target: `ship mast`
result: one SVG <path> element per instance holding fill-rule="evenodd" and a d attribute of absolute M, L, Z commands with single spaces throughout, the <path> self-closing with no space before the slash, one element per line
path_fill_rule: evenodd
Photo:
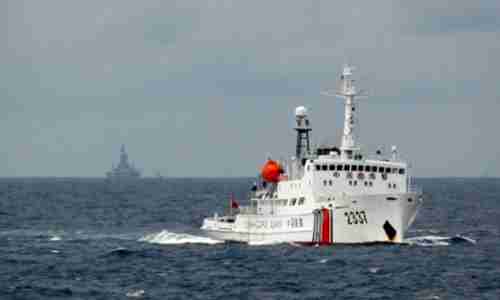
<path fill-rule="evenodd" d="M 362 92 L 357 90 L 353 83 L 354 83 L 353 74 L 352 72 L 354 68 L 346 64 L 343 69 L 340 79 L 338 90 L 335 92 L 335 96 L 345 100 L 345 110 L 343 134 L 340 149 L 343 157 L 347 159 L 356 158 L 360 151 L 360 149 L 356 142 L 356 136 L 355 131 L 357 123 L 356 113 L 356 103 L 355 98 L 361 96 Z M 331 93 L 327 92 L 323 95 L 333 96 Z"/>

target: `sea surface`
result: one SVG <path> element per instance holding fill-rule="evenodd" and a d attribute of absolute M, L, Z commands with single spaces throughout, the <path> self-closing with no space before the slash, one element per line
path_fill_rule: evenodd
<path fill-rule="evenodd" d="M 143 179 L 136 182 L 116 184 L 100 179 L 0 179 L 0 299 L 500 299 L 500 179 L 478 179 L 438 178 L 416 180 L 424 188 L 427 198 L 403 245 L 344 245 L 311 247 L 283 244 L 251 246 L 233 243 L 222 243 L 206 237 L 199 230 L 203 217 L 224 210 L 231 192 L 239 199 L 244 199 L 252 182 L 251 178 L 229 179 Z"/>

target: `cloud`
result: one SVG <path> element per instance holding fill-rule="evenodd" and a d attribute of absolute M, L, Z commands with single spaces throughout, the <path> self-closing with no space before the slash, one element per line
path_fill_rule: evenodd
<path fill-rule="evenodd" d="M 363 143 L 371 147 L 384 143 L 400 142 L 411 158 L 418 161 L 418 175 L 477 174 L 477 160 L 471 160 L 467 170 L 449 166 L 451 160 L 458 161 L 471 151 L 466 145 L 484 144 L 483 149 L 498 148 L 498 143 L 486 137 L 496 125 L 493 113 L 499 104 L 500 51 L 498 1 L 431 1 L 404 3 L 397 1 L 372 2 L 360 1 L 164 1 L 156 0 L 134 1 L 61 1 L 8 0 L 5 11 L 7 26 L 0 29 L 5 36 L 0 52 L 1 135 L 6 137 L 3 162 L 11 168 L 5 174 L 34 175 L 102 175 L 117 145 L 126 142 L 146 169 L 158 169 L 158 163 L 168 165 L 172 175 L 236 175 L 252 174 L 265 153 L 288 153 L 293 145 L 293 133 L 290 129 L 290 118 L 294 105 L 309 105 L 313 115 L 314 137 L 319 142 L 336 140 L 342 125 L 342 104 L 319 95 L 320 90 L 332 87 L 340 67 L 347 62 L 357 65 L 360 74 L 359 83 L 368 89 L 371 98 L 361 105 Z M 92 146 L 88 158 L 93 163 L 68 164 L 81 155 L 87 144 Z M 447 159 L 429 150 L 427 143 L 438 149 L 453 148 Z M 28 164 L 23 158 L 29 151 L 34 159 Z M 181 160 L 189 160 L 194 167 L 184 167 Z"/>

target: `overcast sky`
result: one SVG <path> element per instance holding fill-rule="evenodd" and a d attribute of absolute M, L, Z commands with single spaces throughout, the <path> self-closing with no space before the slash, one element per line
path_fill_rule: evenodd
<path fill-rule="evenodd" d="M 412 163 L 415 176 L 500 176 L 500 1 L 357 1 L 227 1 L 93 0 L 79 1 L 59 0 L 49 1 L 5 0 L 0 2 L 0 176 L 103 176 L 118 159 L 120 144 L 126 144 L 131 160 L 148 176 L 158 171 L 167 176 L 254 176 L 267 156 L 287 157 L 294 152 L 293 111 L 298 104 L 310 108 L 314 144 L 339 143 L 344 109 L 340 101 L 320 95 L 320 91 L 333 87 L 344 62 L 357 66 L 360 84 L 369 91 L 369 98 L 359 103 L 360 142 L 369 154 L 381 146 L 398 145 L 401 155 Z"/>

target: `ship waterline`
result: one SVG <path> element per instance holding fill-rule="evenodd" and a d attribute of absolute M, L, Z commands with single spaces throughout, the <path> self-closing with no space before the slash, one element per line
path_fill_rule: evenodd
<path fill-rule="evenodd" d="M 416 193 L 406 193 L 398 195 L 391 194 L 385 195 L 376 195 L 369 197 L 345 197 L 343 200 L 323 208 L 312 209 L 311 213 L 281 214 L 265 215 L 254 213 L 240 213 L 230 217 L 218 217 L 205 219 L 202 228 L 210 237 L 221 240 L 226 240 L 249 243 L 278 242 L 316 243 L 321 244 L 344 243 L 391 242 L 403 242 L 404 234 L 411 225 L 422 202 L 422 198 Z"/>

